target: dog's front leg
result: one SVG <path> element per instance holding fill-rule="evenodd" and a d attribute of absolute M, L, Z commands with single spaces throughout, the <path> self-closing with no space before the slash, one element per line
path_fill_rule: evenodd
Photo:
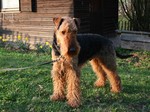
<path fill-rule="evenodd" d="M 65 77 L 61 72 L 60 70 L 61 66 L 61 62 L 57 62 L 53 64 L 53 67 L 51 72 L 52 76 L 53 84 L 53 95 L 51 95 L 51 100 L 56 101 L 57 100 L 61 100 L 65 99 Z"/>
<path fill-rule="evenodd" d="M 80 69 L 77 65 L 76 63 L 74 64 L 72 64 L 68 65 L 66 69 L 67 69 L 66 79 L 67 81 L 67 98 L 68 102 L 67 102 L 71 107 L 75 107 L 74 108 L 79 106 L 81 102 L 81 97 L 80 99 L 81 94 L 80 87 Z"/>

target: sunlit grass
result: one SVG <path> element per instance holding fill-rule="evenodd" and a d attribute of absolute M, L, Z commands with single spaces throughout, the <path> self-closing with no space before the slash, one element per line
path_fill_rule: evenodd
<path fill-rule="evenodd" d="M 119 94 L 114 94 L 109 91 L 109 83 L 108 81 L 105 88 L 95 88 L 93 85 L 96 78 L 89 64 L 86 64 L 82 71 L 81 81 L 82 99 L 82 105 L 78 108 L 74 109 L 69 107 L 66 103 L 66 101 L 55 102 L 49 101 L 49 97 L 52 93 L 52 82 L 50 74 L 51 65 L 46 65 L 36 68 L 19 71 L 4 72 L 0 72 L 0 111 L 5 112 L 64 112 L 121 112 L 146 112 L 150 111 L 150 70 L 150 52 L 131 51 L 136 54 L 136 57 L 124 60 L 118 59 L 117 58 L 118 72 L 122 80 L 123 91 Z M 43 62 L 51 60 L 51 56 L 47 54 L 42 54 L 38 55 L 34 52 L 23 53 L 8 51 L 0 48 L 0 68 L 15 67 L 23 67 L 36 64 L 37 63 Z"/>

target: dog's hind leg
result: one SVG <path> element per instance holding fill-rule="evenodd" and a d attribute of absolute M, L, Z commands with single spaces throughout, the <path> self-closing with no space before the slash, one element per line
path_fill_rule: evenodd
<path fill-rule="evenodd" d="M 100 59 L 101 63 L 101 66 L 103 70 L 104 70 L 109 81 L 111 86 L 111 91 L 115 93 L 117 93 L 121 91 L 121 82 L 120 78 L 117 73 L 117 69 L 116 64 L 115 56 L 105 55 L 105 57 L 100 57 L 104 59 Z"/>
<path fill-rule="evenodd" d="M 97 79 L 94 85 L 97 87 L 101 87 L 105 86 L 106 79 L 106 75 L 103 69 L 102 69 L 98 59 L 96 58 L 95 58 L 91 60 L 90 63 L 93 69 L 93 70 L 95 73 L 97 77 Z"/>

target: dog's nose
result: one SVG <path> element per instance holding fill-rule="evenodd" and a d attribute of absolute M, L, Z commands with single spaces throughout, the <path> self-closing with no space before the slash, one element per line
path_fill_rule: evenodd
<path fill-rule="evenodd" d="M 75 52 L 76 50 L 76 48 L 72 47 L 71 47 L 69 51 L 71 52 Z"/>

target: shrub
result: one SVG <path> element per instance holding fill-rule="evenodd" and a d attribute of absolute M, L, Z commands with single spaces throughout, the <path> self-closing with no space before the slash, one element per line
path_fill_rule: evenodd
<path fill-rule="evenodd" d="M 3 47 L 10 50 L 14 50 L 25 51 L 29 51 L 30 47 L 30 44 L 26 41 L 28 41 L 28 37 L 26 37 L 24 41 L 20 38 L 23 38 L 19 35 L 18 34 L 17 40 L 12 41 L 11 39 L 10 41 L 10 37 L 4 38 L 1 36 L 0 37 L 0 47 Z"/>
<path fill-rule="evenodd" d="M 15 37 L 12 39 L 8 36 L 4 38 L 3 36 L 0 36 L 0 47 L 2 47 L 6 49 L 11 50 L 23 51 L 28 52 L 30 49 L 31 51 L 29 41 L 29 37 L 27 36 L 24 38 L 23 39 L 21 35 L 17 35 L 19 36 Z M 38 43 L 34 45 L 36 46 L 34 46 L 37 53 L 38 54 L 42 53 L 46 54 L 50 54 L 51 52 L 51 46 L 49 42 L 44 42 L 46 43 Z"/>
<path fill-rule="evenodd" d="M 44 53 L 49 54 L 51 53 L 51 46 L 49 42 L 44 42 L 46 43 L 38 43 L 35 45 L 37 54 L 42 53 L 46 54 Z"/>

